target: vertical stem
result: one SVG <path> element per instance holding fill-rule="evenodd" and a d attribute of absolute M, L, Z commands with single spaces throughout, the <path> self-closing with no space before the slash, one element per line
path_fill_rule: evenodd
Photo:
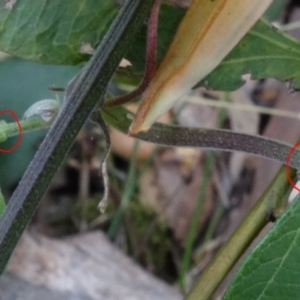
<path fill-rule="evenodd" d="M 5 210 L 6 205 L 5 202 L 3 195 L 1 191 L 1 188 L 0 191 L 0 216 L 1 218 Z"/>
<path fill-rule="evenodd" d="M 138 140 L 135 140 L 134 147 L 134 148 L 131 155 L 129 172 L 121 199 L 120 205 L 118 209 L 115 214 L 110 227 L 108 231 L 108 236 L 112 239 L 116 238 L 115 237 L 120 224 L 123 213 L 126 209 L 128 206 L 129 202 L 133 195 L 136 189 L 137 185 L 136 186 L 137 181 L 136 174 L 137 161 L 136 160 L 138 145 Z"/>
<path fill-rule="evenodd" d="M 205 300 L 210 299 L 213 293 L 246 249 L 268 222 L 267 217 L 268 214 L 272 214 L 278 203 L 281 207 L 284 198 L 285 203 L 292 188 L 287 179 L 285 172 L 285 166 L 283 166 L 277 174 L 268 188 L 253 207 L 250 212 L 228 241 L 209 265 L 193 288 L 187 296 L 185 300 Z"/>
<path fill-rule="evenodd" d="M 185 251 L 183 257 L 179 277 L 179 283 L 180 287 L 184 292 L 185 286 L 184 281 L 185 275 L 189 267 L 192 253 L 192 249 L 197 234 L 200 217 L 201 215 L 202 205 L 205 198 L 206 188 L 213 168 L 214 162 L 214 154 L 209 152 L 207 158 L 203 172 L 203 180 L 201 184 L 198 199 L 195 210 L 192 217 L 192 221 L 190 225 L 190 229 L 188 234 Z"/>

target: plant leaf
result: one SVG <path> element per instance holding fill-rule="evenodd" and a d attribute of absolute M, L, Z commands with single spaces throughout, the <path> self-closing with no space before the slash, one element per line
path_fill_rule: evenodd
<path fill-rule="evenodd" d="M 243 264 L 231 283 L 223 299 L 223 300 L 246 299 L 268 299 L 273 300 L 278 299 L 298 299 L 300 292 L 300 262 L 299 258 L 300 246 L 300 195 L 298 195 L 288 210 L 276 222 L 274 226 L 255 248 Z"/>
<path fill-rule="evenodd" d="M 4 1 L 0 2 L 0 50 L 25 59 L 48 64 L 58 64 L 73 65 L 81 62 L 86 61 L 90 58 L 89 54 L 79 53 L 83 49 L 96 48 L 101 41 L 118 11 L 115 0 L 73 0 L 71 6 L 67 1 L 61 0 L 42 1 L 28 0 L 18 0 L 15 6 L 10 9 L 6 8 Z M 161 61 L 176 31 L 178 25 L 184 14 L 185 10 L 177 7 L 163 4 L 161 9 L 158 39 L 158 61 Z M 140 75 L 144 72 L 146 45 L 146 25 L 144 25 L 141 31 L 127 56 L 130 61 L 133 62 L 133 68 L 126 68 L 126 74 Z"/>
<path fill-rule="evenodd" d="M 300 46 L 299 42 L 287 35 L 281 32 L 264 21 L 260 20 L 248 33 L 214 71 L 203 80 L 201 84 L 217 90 L 231 91 L 235 90 L 245 83 L 241 78 L 242 75 L 250 73 L 253 79 L 258 79 L 271 77 L 279 79 L 284 81 L 289 80 L 293 80 L 293 86 L 296 90 L 300 88 Z"/>
<path fill-rule="evenodd" d="M 275 160 L 284 164 L 286 163 L 286 158 L 292 147 L 292 145 L 276 140 L 260 136 L 251 135 L 235 132 L 228 130 L 217 129 L 197 128 L 185 127 L 163 124 L 156 122 L 148 132 L 141 132 L 136 135 L 136 138 L 153 143 L 166 146 L 185 147 L 199 147 L 209 149 L 229 151 L 240 151 Z M 132 113 L 120 106 L 101 111 L 104 121 L 123 133 L 127 133 L 131 122 L 134 116 Z M 290 161 L 290 167 L 300 169 L 300 149 L 296 148 Z"/>
<path fill-rule="evenodd" d="M 76 64 L 88 59 L 90 55 L 82 53 L 82 48 L 88 45 L 92 48 L 95 48 L 105 34 L 117 13 L 118 9 L 113 0 L 101 0 L 97 1 L 89 0 L 74 0 L 70 1 L 58 0 L 45 1 L 27 0 L 18 0 L 14 6 L 8 7 L 5 0 L 0 2 L 0 47 L 1 51 L 30 60 L 51 64 Z"/>
<path fill-rule="evenodd" d="M 73 65 L 88 60 L 91 55 L 79 53 L 81 46 L 85 44 L 94 47 L 98 45 L 117 12 L 118 8 L 113 0 L 73 0 L 71 5 L 62 0 L 41 1 L 29 0 L 18 0 L 16 4 L 11 10 L 6 8 L 1 1 L 0 6 L 0 50 L 25 59 L 50 64 L 58 64 Z M 294 89 L 300 89 L 300 63 L 299 59 L 300 49 L 299 42 L 282 33 L 263 21 L 259 21 L 214 71 L 205 78 L 199 85 L 205 85 L 210 88 L 231 91 L 237 89 L 244 83 L 240 76 L 247 73 L 251 73 L 253 79 L 273 77 L 283 80 L 295 78 Z M 168 48 L 185 11 L 184 9 L 164 4 L 161 9 L 160 15 L 158 39 L 158 63 L 160 63 Z M 146 26 L 144 26 L 125 57 L 132 62 L 133 66 L 126 68 L 126 75 L 139 75 L 143 73 L 145 64 Z"/>

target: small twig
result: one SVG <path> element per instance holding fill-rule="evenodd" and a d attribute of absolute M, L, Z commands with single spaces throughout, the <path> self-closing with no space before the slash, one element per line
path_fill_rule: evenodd
<path fill-rule="evenodd" d="M 268 114 L 274 116 L 285 117 L 289 118 L 300 119 L 300 113 L 286 110 L 271 108 L 258 106 L 254 105 L 250 105 L 238 103 L 233 103 L 224 101 L 220 101 L 210 100 L 203 97 L 197 96 L 198 97 L 192 96 L 187 96 L 180 99 L 181 102 L 187 102 L 195 104 L 200 104 L 219 108 L 223 108 L 251 112 L 266 114 Z"/>
<path fill-rule="evenodd" d="M 300 27 L 300 21 L 294 21 L 296 22 L 292 22 L 287 24 L 279 25 L 274 25 L 278 28 L 283 31 L 289 31 L 297 29 Z"/>

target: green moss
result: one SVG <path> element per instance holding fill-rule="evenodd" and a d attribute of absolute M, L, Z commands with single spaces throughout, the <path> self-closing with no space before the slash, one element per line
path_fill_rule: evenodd
<path fill-rule="evenodd" d="M 144 206 L 136 200 L 130 202 L 129 210 L 126 215 L 128 223 L 130 221 L 130 227 L 133 228 L 135 234 L 134 239 L 140 241 L 138 247 L 143 249 L 146 256 L 146 263 L 149 268 L 153 270 L 155 274 L 166 279 L 170 279 L 169 269 L 170 257 L 172 242 L 169 228 L 164 222 L 160 220 L 157 214 L 151 209 Z"/>
<path fill-rule="evenodd" d="M 79 218 L 83 221 L 89 223 L 95 220 L 101 214 L 98 208 L 99 203 L 101 199 L 101 197 L 99 194 L 95 194 L 94 196 L 84 201 L 76 203 L 74 215 Z M 114 205 L 112 201 L 108 200 L 108 206 L 106 210 L 106 214 L 107 212 L 108 214 L 114 210 Z"/>

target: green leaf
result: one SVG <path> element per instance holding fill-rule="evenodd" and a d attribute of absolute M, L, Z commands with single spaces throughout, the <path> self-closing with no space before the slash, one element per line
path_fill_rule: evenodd
<path fill-rule="evenodd" d="M 300 196 L 299 194 L 290 207 L 275 224 L 272 228 L 259 244 L 255 248 L 243 264 L 234 278 L 222 300 L 259 299 L 281 300 L 290 299 L 299 299 L 300 291 L 300 262 L 299 258 L 300 248 Z"/>
<path fill-rule="evenodd" d="M 80 53 L 81 46 L 84 44 L 90 44 L 94 49 L 100 43 L 109 26 L 119 10 L 114 0 L 73 0 L 71 6 L 68 1 L 60 0 L 43 1 L 27 0 L 18 0 L 16 5 L 10 10 L 6 8 L 4 2 L 0 3 L 0 47 L 1 51 L 30 60 L 42 63 L 53 64 L 62 64 L 73 65 L 89 59 L 90 55 Z M 158 44 L 158 61 L 161 61 L 169 45 L 184 14 L 185 10 L 174 6 L 166 5 L 162 5 L 160 16 Z M 128 53 L 127 58 L 133 63 L 133 67 L 126 70 L 126 74 L 142 74 L 144 70 L 146 46 L 146 23 Z"/>
<path fill-rule="evenodd" d="M 43 1 L 29 0 L 18 0 L 14 6 L 10 9 L 7 8 L 7 1 L 0 1 L 0 47 L 1 51 L 30 60 L 50 64 L 76 64 L 88 59 L 90 55 L 80 53 L 81 46 L 87 44 L 94 48 L 98 45 L 104 35 L 118 12 L 116 5 L 113 0 L 74 0 L 70 1 L 60 0 Z"/>
<path fill-rule="evenodd" d="M 99 44 L 119 9 L 113 0 L 73 0 L 71 6 L 68 1 L 58 0 L 45 1 L 25 0 L 18 0 L 15 6 L 11 9 L 6 9 L 3 0 L 0 4 L 0 50 L 25 59 L 50 64 L 60 64 L 73 65 L 88 60 L 91 55 L 79 53 L 82 45 L 86 44 L 94 48 Z M 253 79 L 273 77 L 284 81 L 294 79 L 294 88 L 300 88 L 300 44 L 289 36 L 280 32 L 264 21 L 259 21 L 231 52 L 219 66 L 199 84 L 218 90 L 231 91 L 236 89 L 243 85 L 242 75 L 251 73 Z M 159 21 L 158 44 L 158 65 L 167 51 L 169 45 L 184 14 L 185 10 L 175 6 L 163 4 L 161 8 Z M 131 61 L 133 66 L 125 69 L 126 75 L 140 75 L 144 72 L 146 39 L 146 23 L 125 57 Z"/>
<path fill-rule="evenodd" d="M 279 79 L 284 81 L 289 80 L 293 80 L 293 86 L 296 90 L 300 88 L 300 46 L 299 42 L 287 35 L 281 32 L 264 21 L 260 20 L 239 43 L 215 70 L 202 81 L 201 84 L 217 90 L 231 91 L 235 90 L 245 83 L 241 78 L 242 75 L 250 73 L 253 79 L 258 79 L 271 77 Z"/>

